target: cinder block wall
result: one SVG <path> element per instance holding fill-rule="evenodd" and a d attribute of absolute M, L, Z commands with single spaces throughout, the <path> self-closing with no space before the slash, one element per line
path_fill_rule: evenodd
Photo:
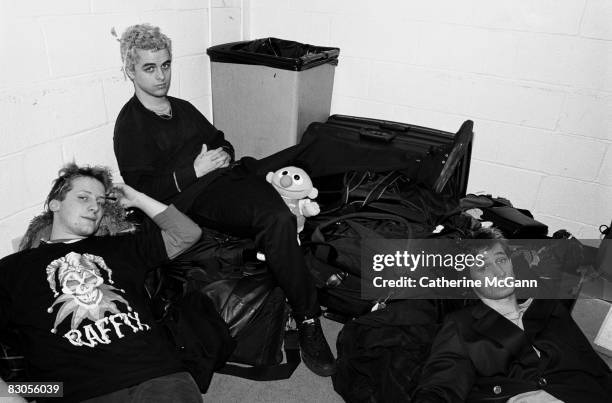
<path fill-rule="evenodd" d="M 58 170 L 63 163 L 74 160 L 78 163 L 102 164 L 117 168 L 111 143 L 114 123 L 121 106 L 134 94 L 131 82 L 125 80 L 120 70 L 119 44 L 110 33 L 112 26 L 120 33 L 128 26 L 136 23 L 149 22 L 160 26 L 174 41 L 173 81 L 170 94 L 190 100 L 207 116 L 211 118 L 211 99 L 209 61 L 205 51 L 212 44 L 240 39 L 242 34 L 240 0 L 126 0 L 1 0 L 0 5 L 0 188 L 0 257 L 13 252 L 13 240 L 23 234 L 30 219 L 41 211 L 43 201 Z"/>
<path fill-rule="evenodd" d="M 250 11 L 246 26 L 251 38 L 274 36 L 315 44 L 341 47 L 341 57 L 337 72 L 331 112 L 399 121 L 455 131 L 465 119 L 474 119 L 476 136 L 469 190 L 507 197 L 517 206 L 529 209 L 553 231 L 564 227 L 580 237 L 598 238 L 598 225 L 611 222 L 612 207 L 612 2 L 605 0 L 462 0 L 407 1 L 403 0 L 250 0 Z"/>

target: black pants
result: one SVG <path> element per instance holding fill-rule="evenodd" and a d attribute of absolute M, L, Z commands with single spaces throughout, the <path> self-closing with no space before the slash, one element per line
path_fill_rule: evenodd
<path fill-rule="evenodd" d="M 317 316 L 320 310 L 317 300 L 314 282 L 305 264 L 302 251 L 297 242 L 297 225 L 296 218 L 290 211 L 280 196 L 262 176 L 229 174 L 221 176 L 200 190 L 190 210 L 190 216 L 200 225 L 236 236 L 253 237 L 258 250 L 264 251 L 267 265 L 286 295 L 296 318 Z"/>

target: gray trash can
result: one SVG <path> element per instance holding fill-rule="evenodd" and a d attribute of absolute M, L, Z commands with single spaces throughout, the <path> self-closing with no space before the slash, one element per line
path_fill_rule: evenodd
<path fill-rule="evenodd" d="M 335 66 L 338 62 L 339 48 L 320 47 L 274 38 L 265 38 L 252 41 L 235 42 L 211 47 L 207 51 L 211 61 L 213 118 L 214 125 L 225 133 L 226 137 L 235 147 L 236 157 L 249 156 L 259 158 L 267 156 L 297 143 L 308 125 L 314 121 L 324 121 L 329 118 Z"/>

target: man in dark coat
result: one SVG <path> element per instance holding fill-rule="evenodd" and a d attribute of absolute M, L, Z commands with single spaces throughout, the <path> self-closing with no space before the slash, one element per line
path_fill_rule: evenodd
<path fill-rule="evenodd" d="M 486 286 L 473 289 L 480 300 L 474 305 L 448 315 L 434 342 L 430 356 L 424 368 L 415 396 L 417 402 L 509 401 L 514 402 L 609 402 L 612 395 L 612 372 L 593 349 L 566 309 L 559 301 L 531 299 L 518 303 L 514 286 L 506 286 L 501 282 L 498 287 Z M 508 256 L 508 247 L 500 232 L 482 228 L 474 237 L 487 240 L 485 247 L 481 242 L 468 247 L 470 253 L 480 253 L 485 257 L 483 265 L 470 267 L 470 275 L 474 280 L 487 278 L 501 280 L 514 278 L 512 262 Z"/>

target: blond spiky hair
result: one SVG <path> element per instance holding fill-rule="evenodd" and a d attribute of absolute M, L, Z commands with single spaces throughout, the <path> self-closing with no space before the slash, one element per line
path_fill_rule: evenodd
<path fill-rule="evenodd" d="M 165 34 L 161 33 L 160 28 L 147 23 L 143 24 L 139 24 L 128 27 L 123 33 L 119 39 L 121 56 L 123 64 L 123 70 L 126 75 L 128 70 L 133 71 L 135 65 L 138 61 L 137 49 L 144 50 L 160 50 L 167 49 L 171 58 L 172 56 L 172 47 L 171 40 Z"/>

